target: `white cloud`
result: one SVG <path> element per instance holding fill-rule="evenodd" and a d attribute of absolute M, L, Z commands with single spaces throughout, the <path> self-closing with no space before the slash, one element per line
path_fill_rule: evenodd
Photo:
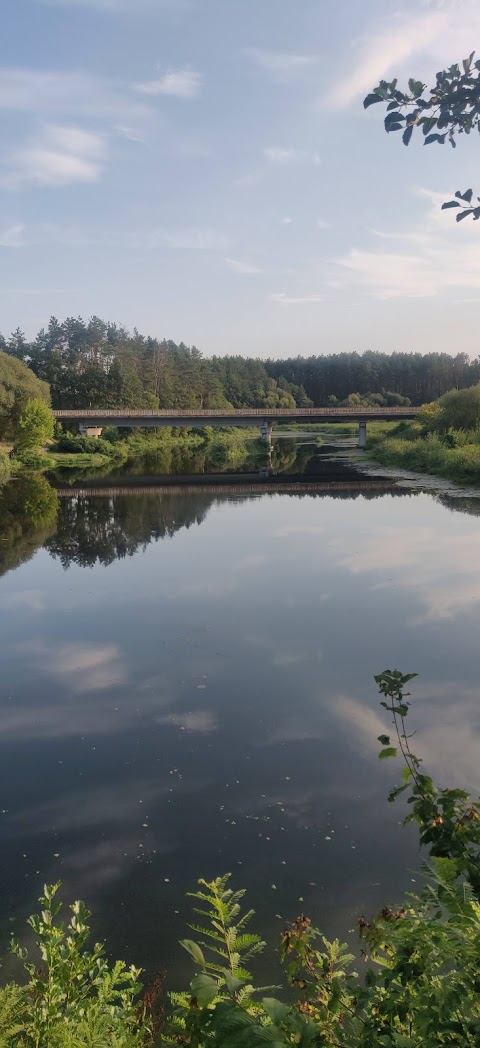
<path fill-rule="evenodd" d="M 264 273 L 263 269 L 255 265 L 243 262 L 239 260 L 228 258 L 226 258 L 225 261 L 228 267 L 237 273 L 244 275 L 258 275 Z"/>
<path fill-rule="evenodd" d="M 72 692 L 79 694 L 106 690 L 125 682 L 127 678 L 127 668 L 119 647 L 114 644 L 105 644 L 82 642 L 61 643 L 57 646 L 47 644 L 40 640 L 18 643 L 17 648 L 19 655 L 25 654 L 37 660 L 39 671 L 55 678 L 59 684 L 70 688 Z"/>
<path fill-rule="evenodd" d="M 0 69 L 0 109 L 41 115 L 43 117 L 49 113 L 67 113 L 76 117 L 92 117 L 96 119 L 116 119 L 120 122 L 138 121 L 148 111 L 140 101 L 132 100 L 130 92 L 123 85 L 83 72 L 64 72 L 5 67 Z"/>
<path fill-rule="evenodd" d="M 9 248 L 18 248 L 25 245 L 25 225 L 20 223 L 7 227 L 0 235 L 0 247 Z"/>
<path fill-rule="evenodd" d="M 329 228 L 330 228 L 330 223 L 327 222 L 321 219 L 318 219 L 316 223 L 318 229 L 321 230 L 325 230 Z"/>
<path fill-rule="evenodd" d="M 281 293 L 273 293 L 269 296 L 270 301 L 284 305 L 300 305 L 318 303 L 323 302 L 323 297 L 318 295 L 298 296 L 290 296 L 283 292 Z"/>
<path fill-rule="evenodd" d="M 477 225 L 467 219 L 458 227 L 450 211 L 440 211 L 442 203 L 450 194 L 418 188 L 415 194 L 429 203 L 429 209 L 423 224 L 400 232 L 387 233 L 375 231 L 375 236 L 380 245 L 367 249 L 352 248 L 344 257 L 337 260 L 337 266 L 350 278 L 349 282 L 379 299 L 433 297 L 449 289 L 478 289 L 478 275 L 480 271 L 480 242 Z"/>
<path fill-rule="evenodd" d="M 286 166 L 301 163 L 305 161 L 308 155 L 305 151 L 278 147 L 271 147 L 263 149 L 263 154 L 268 162 L 276 166 Z"/>
<path fill-rule="evenodd" d="M 131 237 L 132 246 L 152 248 L 167 247 L 177 250 L 220 251 L 225 251 L 228 245 L 227 238 L 219 231 L 209 228 L 188 228 L 170 230 L 162 229 L 154 229 L 146 233 L 136 234 Z"/>
<path fill-rule="evenodd" d="M 438 69 L 469 54 L 480 31 L 480 12 L 478 0 L 423 0 L 423 10 L 397 13 L 368 27 L 367 32 L 361 40 L 351 41 L 356 57 L 350 64 L 350 70 L 335 83 L 324 99 L 327 104 L 340 108 L 346 107 L 368 93 L 380 80 L 391 75 L 408 77 L 413 73 L 430 81 Z M 412 70 L 410 59 L 415 56 L 416 67 Z"/>
<path fill-rule="evenodd" d="M 424 51 L 448 30 L 448 14 L 440 10 L 432 10 L 426 13 L 420 13 L 406 16 L 397 14 L 375 31 L 370 31 L 362 44 L 356 43 L 356 48 L 360 53 L 359 60 L 355 63 L 351 72 L 339 79 L 326 96 L 325 103 L 341 108 L 348 106 L 370 90 L 393 69 L 397 72 L 400 67 L 414 54 Z"/>
<path fill-rule="evenodd" d="M 293 223 L 293 219 L 289 216 L 285 216 L 280 219 L 281 224 L 285 225 L 289 225 Z"/>
<path fill-rule="evenodd" d="M 13 150 L 7 158 L 7 170 L 2 179 L 2 184 L 8 188 L 15 188 L 27 183 L 47 187 L 59 187 L 77 183 L 88 183 L 97 181 L 101 175 L 106 154 L 106 148 L 103 136 L 82 130 L 77 128 L 47 125 L 39 136 L 22 148 Z"/>
<path fill-rule="evenodd" d="M 460 614 L 471 614 L 480 603 L 480 534 L 464 525 L 458 535 L 455 530 L 442 535 L 431 526 L 414 527 L 378 527 L 355 543 L 355 552 L 343 549 L 343 539 L 339 541 L 332 553 L 341 565 L 355 575 L 371 575 L 373 588 L 380 589 L 397 586 L 417 595 L 422 609 L 414 622 L 421 623 L 453 620 Z M 385 582 L 383 577 L 388 567 L 389 579 Z M 477 560 L 475 548 L 479 556 Z"/>
<path fill-rule="evenodd" d="M 289 52 L 278 52 L 256 48 L 249 48 L 245 50 L 245 54 L 252 59 L 256 66 L 262 69 L 278 81 L 288 81 L 302 73 L 317 61 L 315 56 Z"/>
<path fill-rule="evenodd" d="M 184 68 L 183 70 L 169 71 L 158 79 L 134 84 L 134 89 L 140 93 L 151 96 L 165 95 L 179 98 L 188 99 L 196 97 L 202 89 L 204 80 L 203 75 L 198 72 Z"/>

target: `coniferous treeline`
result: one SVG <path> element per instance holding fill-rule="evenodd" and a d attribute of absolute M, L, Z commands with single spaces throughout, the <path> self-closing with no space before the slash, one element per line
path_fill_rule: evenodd
<path fill-rule="evenodd" d="M 397 403 L 406 396 L 414 405 L 431 401 L 450 389 L 471 385 L 480 380 L 480 358 L 472 362 L 464 352 L 452 357 L 445 353 L 413 354 L 403 353 L 357 352 L 264 361 L 237 355 L 207 358 L 195 347 L 142 335 L 136 329 L 131 333 L 121 326 L 93 317 L 87 323 L 80 318 L 67 318 L 62 324 L 55 318 L 29 342 L 19 328 L 7 340 L 0 335 L 0 349 L 25 362 L 39 378 L 50 384 L 53 407 L 139 407 L 216 408 L 321 406 L 343 402 L 355 394 L 372 403 Z"/>

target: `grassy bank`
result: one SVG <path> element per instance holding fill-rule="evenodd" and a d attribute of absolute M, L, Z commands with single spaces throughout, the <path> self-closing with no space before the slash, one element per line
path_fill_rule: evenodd
<path fill-rule="evenodd" d="M 368 434 L 367 451 L 370 458 L 384 465 L 441 476 L 461 483 L 480 484 L 480 431 L 449 431 L 442 435 L 432 432 L 428 433 L 417 423 L 408 423 L 395 427 L 392 435 Z"/>
<path fill-rule="evenodd" d="M 127 436 L 117 431 L 107 430 L 102 438 L 87 438 L 72 434 L 64 434 L 41 450 L 29 453 L 12 460 L 8 455 L 8 451 L 0 453 L 0 478 L 27 470 L 51 471 L 60 470 L 108 472 L 121 466 L 147 458 L 163 457 L 166 461 L 177 451 L 192 452 L 206 450 L 210 461 L 217 462 L 219 467 L 228 463 L 234 467 L 240 465 L 246 458 L 263 451 L 263 443 L 259 440 L 257 430 L 232 429 L 224 430 L 209 429 L 180 431 L 165 428 L 160 431 L 134 431 Z"/>

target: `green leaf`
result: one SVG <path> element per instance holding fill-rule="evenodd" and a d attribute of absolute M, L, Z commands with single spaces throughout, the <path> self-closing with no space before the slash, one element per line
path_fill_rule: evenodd
<path fill-rule="evenodd" d="M 410 124 L 405 130 L 402 136 L 402 140 L 404 144 L 404 145 L 408 146 L 409 143 L 411 139 L 413 132 L 413 124 Z"/>
<path fill-rule="evenodd" d="M 390 744 L 390 738 L 386 735 L 382 735 L 378 737 L 378 741 L 384 746 L 389 746 Z"/>
<path fill-rule="evenodd" d="M 218 985 L 215 979 L 204 973 L 201 973 L 192 980 L 190 986 L 192 994 L 198 1001 L 201 1006 L 204 1007 L 211 1003 L 218 994 Z"/>
<path fill-rule="evenodd" d="M 460 204 L 456 201 L 449 201 L 442 204 L 441 209 L 443 210 L 452 208 L 456 208 L 460 207 Z"/>
<path fill-rule="evenodd" d="M 397 749 L 393 747 L 388 747 L 388 748 L 381 750 L 378 756 L 381 761 L 390 757 L 397 757 Z"/>
<path fill-rule="evenodd" d="M 374 93 L 370 93 L 372 94 L 367 95 L 364 100 L 363 105 L 365 109 L 369 108 L 372 105 L 382 101 L 381 95 Z"/>
<path fill-rule="evenodd" d="M 388 795 L 388 802 L 393 803 L 399 795 L 403 793 L 407 788 L 407 784 L 392 789 Z"/>
<path fill-rule="evenodd" d="M 421 81 L 417 81 L 413 78 L 410 78 L 408 82 L 410 91 L 412 95 L 416 98 L 422 94 L 424 85 Z"/>
<path fill-rule="evenodd" d="M 273 998 L 263 998 L 262 1003 L 264 1010 L 274 1024 L 276 1025 L 284 1021 L 290 1010 L 289 1006 Z"/>
<path fill-rule="evenodd" d="M 228 969 L 224 968 L 223 967 L 222 971 L 225 981 L 226 986 L 230 994 L 235 995 L 245 984 L 244 980 L 233 977 Z"/>
<path fill-rule="evenodd" d="M 465 209 L 457 214 L 456 217 L 456 221 L 459 222 L 463 220 L 468 215 L 472 214 L 472 209 Z"/>
<path fill-rule="evenodd" d="M 180 945 L 187 951 L 196 963 L 201 965 L 204 969 L 206 964 L 204 955 L 199 945 L 194 941 L 185 939 L 185 940 L 180 941 Z"/>
<path fill-rule="evenodd" d="M 470 188 L 462 194 L 461 195 L 461 199 L 462 199 L 468 203 L 471 203 L 472 198 L 473 194 L 473 190 Z"/>

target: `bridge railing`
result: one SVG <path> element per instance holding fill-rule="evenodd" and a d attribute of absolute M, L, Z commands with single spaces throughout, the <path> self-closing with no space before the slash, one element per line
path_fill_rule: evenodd
<path fill-rule="evenodd" d="M 160 417 L 178 418 L 199 417 L 225 417 L 248 416 L 266 418 L 329 416 L 351 416 L 354 420 L 361 416 L 380 417 L 402 415 L 415 417 L 422 410 L 417 407 L 398 407 L 372 408 L 359 406 L 358 408 L 320 407 L 300 408 L 253 408 L 235 409 L 231 408 L 211 409 L 198 408 L 178 409 L 131 409 L 117 408 L 54 409 L 55 418 L 83 419 L 103 417 L 143 417 L 147 418 Z"/>

